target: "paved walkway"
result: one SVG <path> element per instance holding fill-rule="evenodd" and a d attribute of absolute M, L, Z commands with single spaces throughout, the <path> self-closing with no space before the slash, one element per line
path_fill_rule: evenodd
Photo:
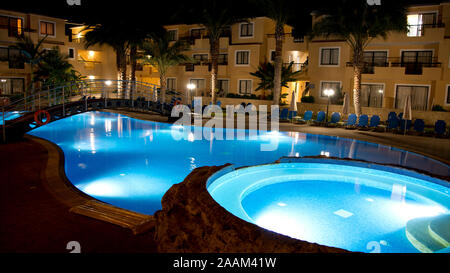
<path fill-rule="evenodd" d="M 153 239 L 153 233 L 149 232 L 135 236 L 131 230 L 122 228 L 118 226 L 69 212 L 69 207 L 58 200 L 46 189 L 44 172 L 48 158 L 47 150 L 39 144 L 28 139 L 8 144 L 0 144 L 0 170 L 1 174 L 0 193 L 0 253 L 24 252 L 29 253 L 68 253 L 67 244 L 71 241 L 76 241 L 80 243 L 82 253 L 134 253 L 138 252 L 147 253 L 156 252 L 156 245 Z"/>

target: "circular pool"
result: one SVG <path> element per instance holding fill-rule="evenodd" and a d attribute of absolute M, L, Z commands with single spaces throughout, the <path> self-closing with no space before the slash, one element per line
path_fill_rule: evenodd
<path fill-rule="evenodd" d="M 224 169 L 209 179 L 208 190 L 212 197 L 223 207 L 236 216 L 246 221 L 275 232 L 308 242 L 362 252 L 404 253 L 448 251 L 448 239 L 450 204 L 450 191 L 448 182 L 423 175 L 408 170 L 360 162 L 325 159 L 290 159 L 282 163 L 243 168 L 235 170 L 231 167 Z"/>

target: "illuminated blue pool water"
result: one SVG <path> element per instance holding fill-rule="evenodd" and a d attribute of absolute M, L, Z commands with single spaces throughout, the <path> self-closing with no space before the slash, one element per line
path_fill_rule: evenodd
<path fill-rule="evenodd" d="M 236 216 L 246 221 L 285 235 L 302 240 L 359 252 L 406 253 L 420 252 L 406 237 L 406 225 L 409 220 L 425 217 L 443 216 L 450 213 L 450 189 L 447 182 L 415 174 L 411 174 L 407 171 L 379 166 L 377 170 L 372 164 L 369 169 L 365 163 L 341 162 L 328 162 L 333 160 L 304 160 L 300 163 L 285 163 L 244 168 L 235 171 L 230 167 L 210 178 L 208 189 L 212 197 L 223 207 Z M 420 234 L 428 234 L 427 226 L 419 230 Z M 444 249 L 450 245 L 439 245 L 435 251 Z M 447 223 L 444 229 L 450 229 Z"/>
<path fill-rule="evenodd" d="M 425 170 L 436 174 L 449 175 L 450 171 L 447 165 L 420 155 L 381 145 L 340 138 L 296 133 L 263 134 L 256 140 L 197 140 L 189 138 L 177 141 L 172 137 L 170 124 L 138 120 L 114 113 L 90 112 L 69 117 L 38 128 L 30 132 L 31 135 L 41 137 L 55 143 L 63 150 L 65 157 L 65 169 L 68 179 L 80 190 L 102 201 L 127 209 L 148 214 L 152 214 L 161 208 L 161 199 L 164 194 L 173 184 L 182 182 L 189 173 L 197 167 L 219 165 L 231 163 L 237 166 L 247 166 L 271 163 L 283 156 L 305 156 L 328 155 L 333 157 L 362 159 L 370 161 L 403 165 Z M 279 141 L 278 149 L 270 152 L 261 152 L 261 143 L 268 143 L 270 137 L 276 137 Z"/>
<path fill-rule="evenodd" d="M 15 111 L 11 112 L 5 112 L 4 114 L 4 118 L 6 121 L 9 120 L 15 119 L 19 117 L 23 114 L 23 112 Z M 3 113 L 0 112 L 0 125 L 3 125 Z"/>

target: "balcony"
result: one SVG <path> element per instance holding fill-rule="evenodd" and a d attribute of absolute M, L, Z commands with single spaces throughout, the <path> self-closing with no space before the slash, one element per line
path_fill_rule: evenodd
<path fill-rule="evenodd" d="M 428 29 L 445 28 L 445 24 L 443 23 L 436 23 L 434 24 L 424 24 L 412 25 L 408 25 L 408 31 L 407 36 L 410 37 L 424 37 L 427 30 Z"/>
<path fill-rule="evenodd" d="M 292 68 L 292 72 L 296 72 L 299 71 L 304 72 L 308 66 L 308 63 L 306 62 L 304 63 L 293 63 Z M 283 66 L 287 68 L 290 64 L 291 63 L 283 63 Z"/>
<path fill-rule="evenodd" d="M 196 39 L 209 39 L 209 36 L 206 30 L 202 29 L 197 29 L 199 30 L 191 30 L 191 31 L 190 35 L 184 36 L 179 37 L 179 40 L 188 42 L 190 45 L 194 45 Z M 221 38 L 231 38 L 231 29 L 224 29 L 220 37 Z"/>
<path fill-rule="evenodd" d="M 424 62 L 410 62 L 402 61 L 402 59 L 398 57 L 394 57 L 392 58 L 386 58 L 386 61 L 382 61 L 374 63 L 365 62 L 363 66 L 362 74 L 375 74 L 375 67 L 383 67 L 387 68 L 391 67 L 392 68 L 396 67 L 400 68 L 405 67 L 405 75 L 423 75 L 423 68 L 440 68 L 443 64 L 439 62 L 437 58 L 432 58 L 428 61 Z M 346 65 L 348 67 L 353 67 L 353 62 L 347 62 Z"/>

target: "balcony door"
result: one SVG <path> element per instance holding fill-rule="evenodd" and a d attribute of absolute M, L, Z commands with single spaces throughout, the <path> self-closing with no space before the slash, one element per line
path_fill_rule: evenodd
<path fill-rule="evenodd" d="M 403 109 L 407 96 L 411 95 L 412 106 L 412 110 L 426 111 L 428 107 L 429 86 L 417 86 L 397 85 L 395 105 L 396 109 Z"/>

